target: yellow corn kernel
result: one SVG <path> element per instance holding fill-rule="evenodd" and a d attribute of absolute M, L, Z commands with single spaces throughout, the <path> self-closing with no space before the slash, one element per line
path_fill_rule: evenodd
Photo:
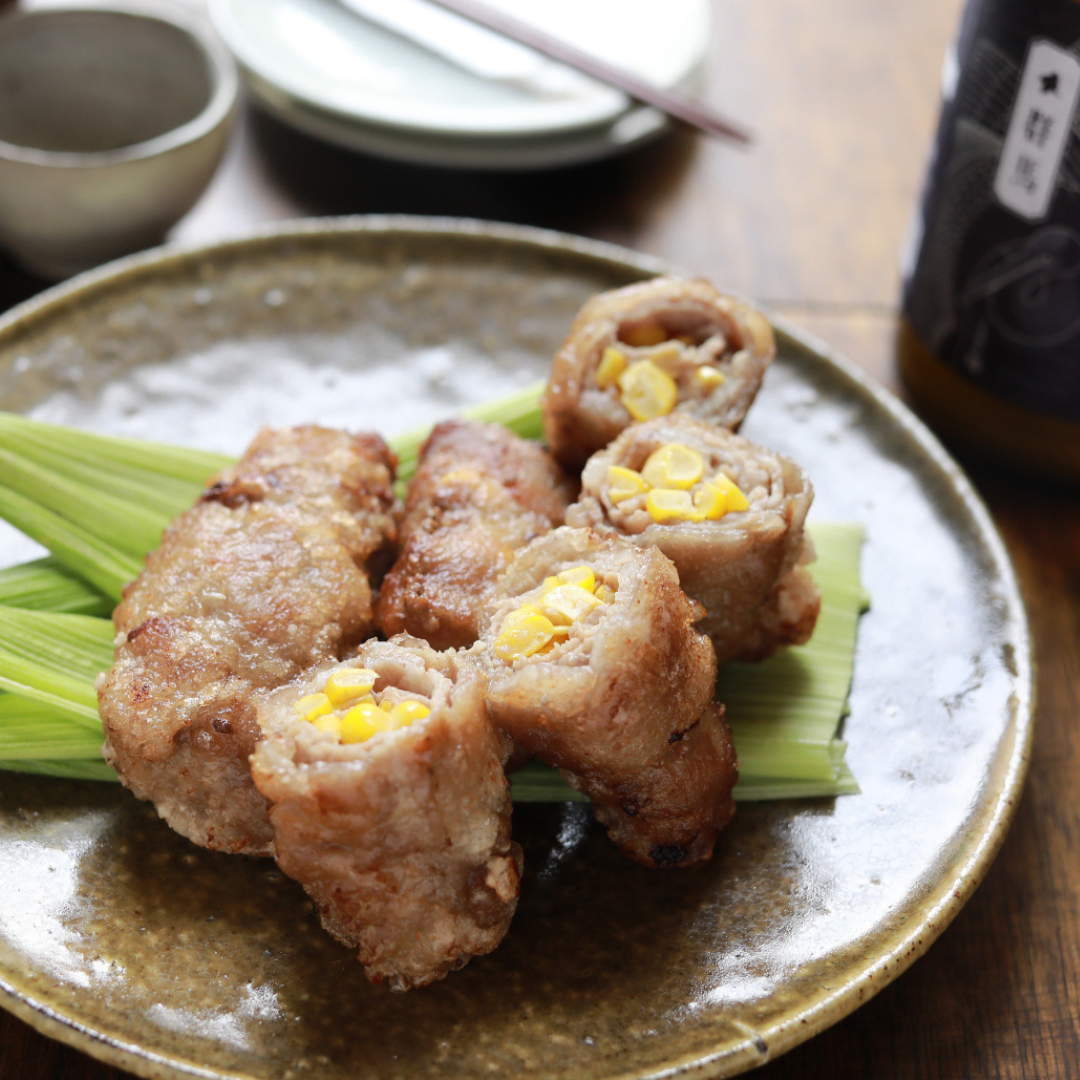
<path fill-rule="evenodd" d="M 601 389 L 605 389 L 615 384 L 618 378 L 627 367 L 627 359 L 625 354 L 616 348 L 610 346 L 605 348 L 596 371 L 596 383 Z"/>
<path fill-rule="evenodd" d="M 387 716 L 390 727 L 395 729 L 407 726 L 414 721 L 422 719 L 430 714 L 431 710 L 427 705 L 415 700 L 407 700 L 399 702 L 392 707 Z"/>
<path fill-rule="evenodd" d="M 719 472 L 712 478 L 711 483 L 722 490 L 726 495 L 728 511 L 745 511 L 750 507 L 745 495 L 735 482 L 728 477 L 724 472 Z"/>
<path fill-rule="evenodd" d="M 613 465 L 608 467 L 607 479 L 609 496 L 612 502 L 616 505 L 625 500 L 644 493 L 648 490 L 648 486 L 640 474 L 633 470 L 620 466 Z"/>
<path fill-rule="evenodd" d="M 651 454 L 641 471 L 642 478 L 652 487 L 687 490 L 693 487 L 701 478 L 704 472 L 704 459 L 699 452 L 682 444 L 674 443 L 662 446 Z"/>
<path fill-rule="evenodd" d="M 689 521 L 702 521 L 702 515 L 695 507 L 690 492 L 683 490 L 656 488 L 649 492 L 645 508 L 656 523 L 684 520 Z"/>
<path fill-rule="evenodd" d="M 504 621 L 499 635 L 494 642 L 494 650 L 499 657 L 507 662 L 528 657 L 540 651 L 552 640 L 553 628 L 551 621 L 543 612 L 531 605 L 527 605 L 508 615 Z"/>
<path fill-rule="evenodd" d="M 617 592 L 605 583 L 601 582 L 596 588 L 594 594 L 601 603 L 610 604 L 614 599 Z"/>
<path fill-rule="evenodd" d="M 693 504 L 706 520 L 716 520 L 724 516 L 728 509 L 728 500 L 726 492 L 719 487 L 709 482 L 704 482 L 693 494 Z"/>
<path fill-rule="evenodd" d="M 384 697 L 378 704 L 380 708 L 387 712 L 389 712 L 393 707 L 393 702 L 388 698 Z"/>
<path fill-rule="evenodd" d="M 678 396 L 677 385 L 671 376 L 648 360 L 641 360 L 632 365 L 619 377 L 620 401 L 635 420 L 646 420 L 669 414 L 675 406 Z"/>
<path fill-rule="evenodd" d="M 577 585 L 591 593 L 595 590 L 596 580 L 592 568 L 586 565 L 582 565 L 561 571 L 556 575 L 558 584 Z"/>
<path fill-rule="evenodd" d="M 323 691 L 333 706 L 341 706 L 369 694 L 373 689 L 377 676 L 376 672 L 366 668 L 340 668 L 329 674 Z"/>
<path fill-rule="evenodd" d="M 342 719 L 334 713 L 330 713 L 316 717 L 311 722 L 314 727 L 321 732 L 330 733 L 336 737 L 340 737 Z"/>
<path fill-rule="evenodd" d="M 669 335 L 662 325 L 654 321 L 649 321 L 622 328 L 619 333 L 620 340 L 633 347 L 645 347 L 657 345 L 668 340 Z"/>
<path fill-rule="evenodd" d="M 553 589 L 559 586 L 560 582 L 557 576 L 552 575 L 545 578 L 541 586 L 541 596 L 545 595 Z"/>
<path fill-rule="evenodd" d="M 302 697 L 295 702 L 294 707 L 295 711 L 306 720 L 311 721 L 318 717 L 334 711 L 329 698 L 324 693 L 313 693 Z"/>
<path fill-rule="evenodd" d="M 552 625 L 570 625 L 588 615 L 601 602 L 590 592 L 576 584 L 564 584 L 553 590 L 542 599 L 542 608 Z"/>
<path fill-rule="evenodd" d="M 701 365 L 695 369 L 694 376 L 699 385 L 710 391 L 722 385 L 726 380 L 725 375 L 715 367 L 708 365 Z"/>
<path fill-rule="evenodd" d="M 388 714 L 376 705 L 365 702 L 352 707 L 345 713 L 340 726 L 340 735 L 342 743 L 349 744 L 363 742 L 375 734 L 388 729 Z"/>

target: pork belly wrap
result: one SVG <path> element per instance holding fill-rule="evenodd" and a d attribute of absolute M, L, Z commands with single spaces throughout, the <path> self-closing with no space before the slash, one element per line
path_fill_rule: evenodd
<path fill-rule="evenodd" d="M 759 661 L 785 645 L 805 643 L 812 633 L 820 607 L 820 593 L 804 564 L 814 559 L 812 547 L 803 525 L 814 494 L 804 470 L 790 459 L 733 434 L 682 414 L 631 426 L 607 449 L 594 455 L 584 469 L 582 495 L 566 516 L 573 525 L 624 535 L 639 545 L 656 546 L 675 563 L 683 589 L 707 610 L 699 627 L 712 639 L 720 665 L 731 659 Z"/>
<path fill-rule="evenodd" d="M 251 696 L 255 690 L 280 685 L 320 660 L 345 654 L 371 632 L 372 601 L 369 571 L 393 537 L 393 456 L 378 436 L 349 434 L 315 427 L 261 431 L 239 463 L 214 478 L 196 505 L 173 522 L 113 615 L 118 636 L 113 667 L 99 684 L 99 707 L 106 737 L 105 756 L 136 796 L 153 801 L 163 819 L 195 843 L 218 850 L 269 855 L 273 844 L 265 800 L 252 783 L 249 762 L 258 732 Z"/>
<path fill-rule="evenodd" d="M 569 782 L 592 799 L 597 816 L 626 855 L 651 867 L 685 866 L 710 857 L 716 835 L 733 814 L 732 790 L 739 770 L 723 710 L 712 702 L 716 666 L 711 643 L 693 625 L 700 612 L 681 590 L 674 566 L 658 549 L 636 546 L 616 536 L 601 537 L 589 530 L 562 527 L 533 542 L 519 554 L 498 583 L 498 601 L 478 654 L 488 674 L 488 705 L 493 720 L 542 761 L 560 768 Z"/>
<path fill-rule="evenodd" d="M 510 792 L 503 768 L 509 741 L 488 721 L 482 682 L 472 672 L 453 680 L 445 659 L 418 640 L 402 636 L 391 642 L 369 642 L 345 665 L 324 665 L 259 699 L 258 713 L 263 735 L 251 762 L 255 783 L 270 802 L 277 861 L 284 872 L 300 882 L 319 907 L 323 924 L 337 939 L 358 950 L 368 978 L 400 990 L 425 985 L 495 948 L 507 930 L 519 894 L 520 850 L 510 839 Z"/>
<path fill-rule="evenodd" d="M 758 391 L 766 368 L 776 354 L 772 327 L 761 313 L 741 301 L 721 293 L 707 281 L 659 278 L 597 295 L 583 306 L 555 357 L 542 405 L 546 438 L 556 458 L 569 468 L 580 469 L 593 453 L 609 444 L 629 424 L 678 411 L 736 431 Z"/>
<path fill-rule="evenodd" d="M 376 609 L 376 624 L 387 637 L 403 632 L 422 637 L 437 649 L 471 646 L 478 638 L 497 578 L 521 546 L 563 522 L 564 511 L 574 496 L 574 488 L 547 451 L 500 426 L 466 421 L 450 421 L 437 425 L 421 449 L 417 471 L 409 485 L 399 532 L 400 554 L 382 586 Z"/>

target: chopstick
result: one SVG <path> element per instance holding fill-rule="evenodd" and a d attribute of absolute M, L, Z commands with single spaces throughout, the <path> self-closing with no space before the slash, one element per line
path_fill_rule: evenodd
<path fill-rule="evenodd" d="M 695 101 L 682 95 L 656 86 L 623 69 L 619 68 L 476 0 L 429 0 L 435 4 L 595 78 L 624 92 L 637 101 L 653 106 L 675 119 L 706 134 L 745 145 L 753 141 L 750 132 Z"/>

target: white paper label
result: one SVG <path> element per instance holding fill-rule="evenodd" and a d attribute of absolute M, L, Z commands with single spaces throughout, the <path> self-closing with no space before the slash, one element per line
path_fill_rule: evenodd
<path fill-rule="evenodd" d="M 1034 221 L 1046 217 L 1055 189 L 1059 166 L 1069 135 L 1080 86 L 1080 62 L 1075 55 L 1044 39 L 1036 39 L 1030 45 L 994 181 L 993 192 L 1001 204 L 1021 217 Z"/>

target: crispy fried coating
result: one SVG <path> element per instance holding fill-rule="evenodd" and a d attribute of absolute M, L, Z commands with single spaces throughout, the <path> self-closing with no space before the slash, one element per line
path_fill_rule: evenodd
<path fill-rule="evenodd" d="M 674 562 L 686 594 L 703 605 L 707 614 L 699 626 L 712 640 L 720 665 L 730 660 L 760 661 L 785 645 L 804 644 L 812 634 L 820 608 L 820 592 L 804 565 L 813 559 L 813 546 L 804 532 L 804 521 L 814 495 L 806 472 L 792 460 L 724 430 L 680 414 L 628 427 L 609 447 L 593 456 L 584 469 L 582 495 L 566 516 L 572 525 L 622 534 L 640 545 L 655 545 Z M 747 511 L 730 511 L 717 520 L 656 522 L 647 512 L 644 494 L 614 502 L 610 493 L 609 466 L 619 466 L 640 471 L 654 451 L 670 443 L 687 446 L 704 457 L 706 479 L 721 471 L 737 484 L 750 502 Z"/>
<path fill-rule="evenodd" d="M 376 624 L 386 637 L 405 632 L 423 638 L 437 649 L 470 646 L 479 636 L 487 606 L 493 595 L 495 581 L 520 547 L 559 524 L 575 493 L 570 482 L 546 450 L 498 425 L 464 421 L 439 423 L 421 449 L 418 469 L 409 486 L 400 527 L 400 554 L 382 586 L 376 608 Z"/>
<path fill-rule="evenodd" d="M 488 705 L 493 720 L 542 761 L 560 768 L 571 785 L 589 795 L 598 817 L 625 854 L 650 867 L 685 866 L 710 858 L 716 836 L 735 812 L 731 793 L 739 773 L 734 748 L 722 708 L 712 704 L 716 667 L 711 643 L 693 626 L 700 613 L 681 590 L 674 566 L 657 548 L 636 546 L 617 536 L 602 537 L 588 530 L 563 527 L 533 542 L 519 554 L 498 583 L 498 602 L 477 654 L 488 675 Z M 571 626 L 567 638 L 548 651 L 506 662 L 495 646 L 507 617 L 527 604 L 539 602 L 546 577 L 586 564 L 615 595 Z"/>
<path fill-rule="evenodd" d="M 647 359 L 671 376 L 678 391 L 673 409 L 736 431 L 758 391 L 767 366 L 775 356 L 775 340 L 769 321 L 753 307 L 720 292 L 707 281 L 662 277 L 593 296 L 580 310 L 555 358 L 542 404 L 546 440 L 556 458 L 568 468 L 579 470 L 592 454 L 606 446 L 635 419 L 624 405 L 619 382 L 600 377 L 600 365 L 609 349 L 619 353 L 628 366 Z"/>
<path fill-rule="evenodd" d="M 448 677 L 445 659 L 420 641 L 403 636 L 391 642 L 368 642 L 345 667 L 367 667 L 378 673 L 375 694 L 419 701 L 431 708 L 430 714 L 396 730 L 379 732 L 363 742 L 345 744 L 297 715 L 295 701 L 321 689 L 335 665 L 326 665 L 259 699 L 258 715 L 264 734 L 251 762 L 255 783 L 270 801 L 277 860 L 283 871 L 300 882 L 317 904 L 326 930 L 356 950 L 369 978 L 399 991 L 425 985 L 495 948 L 505 934 L 517 902 L 521 865 L 520 847 L 510 841 L 510 790 L 503 769 L 509 743 L 488 720 L 482 683 L 472 672 L 457 680 Z"/>
<path fill-rule="evenodd" d="M 151 800 L 172 827 L 196 843 L 217 850 L 269 855 L 273 845 L 265 800 L 252 783 L 248 761 L 258 734 L 251 697 L 253 690 L 280 685 L 321 660 L 345 654 L 371 631 L 373 598 L 368 574 L 393 538 L 393 456 L 379 437 L 305 427 L 259 433 L 241 461 L 212 480 L 197 504 L 174 521 L 113 614 L 118 637 L 113 667 L 99 685 L 99 707 L 106 736 L 105 755 L 137 797 Z"/>

